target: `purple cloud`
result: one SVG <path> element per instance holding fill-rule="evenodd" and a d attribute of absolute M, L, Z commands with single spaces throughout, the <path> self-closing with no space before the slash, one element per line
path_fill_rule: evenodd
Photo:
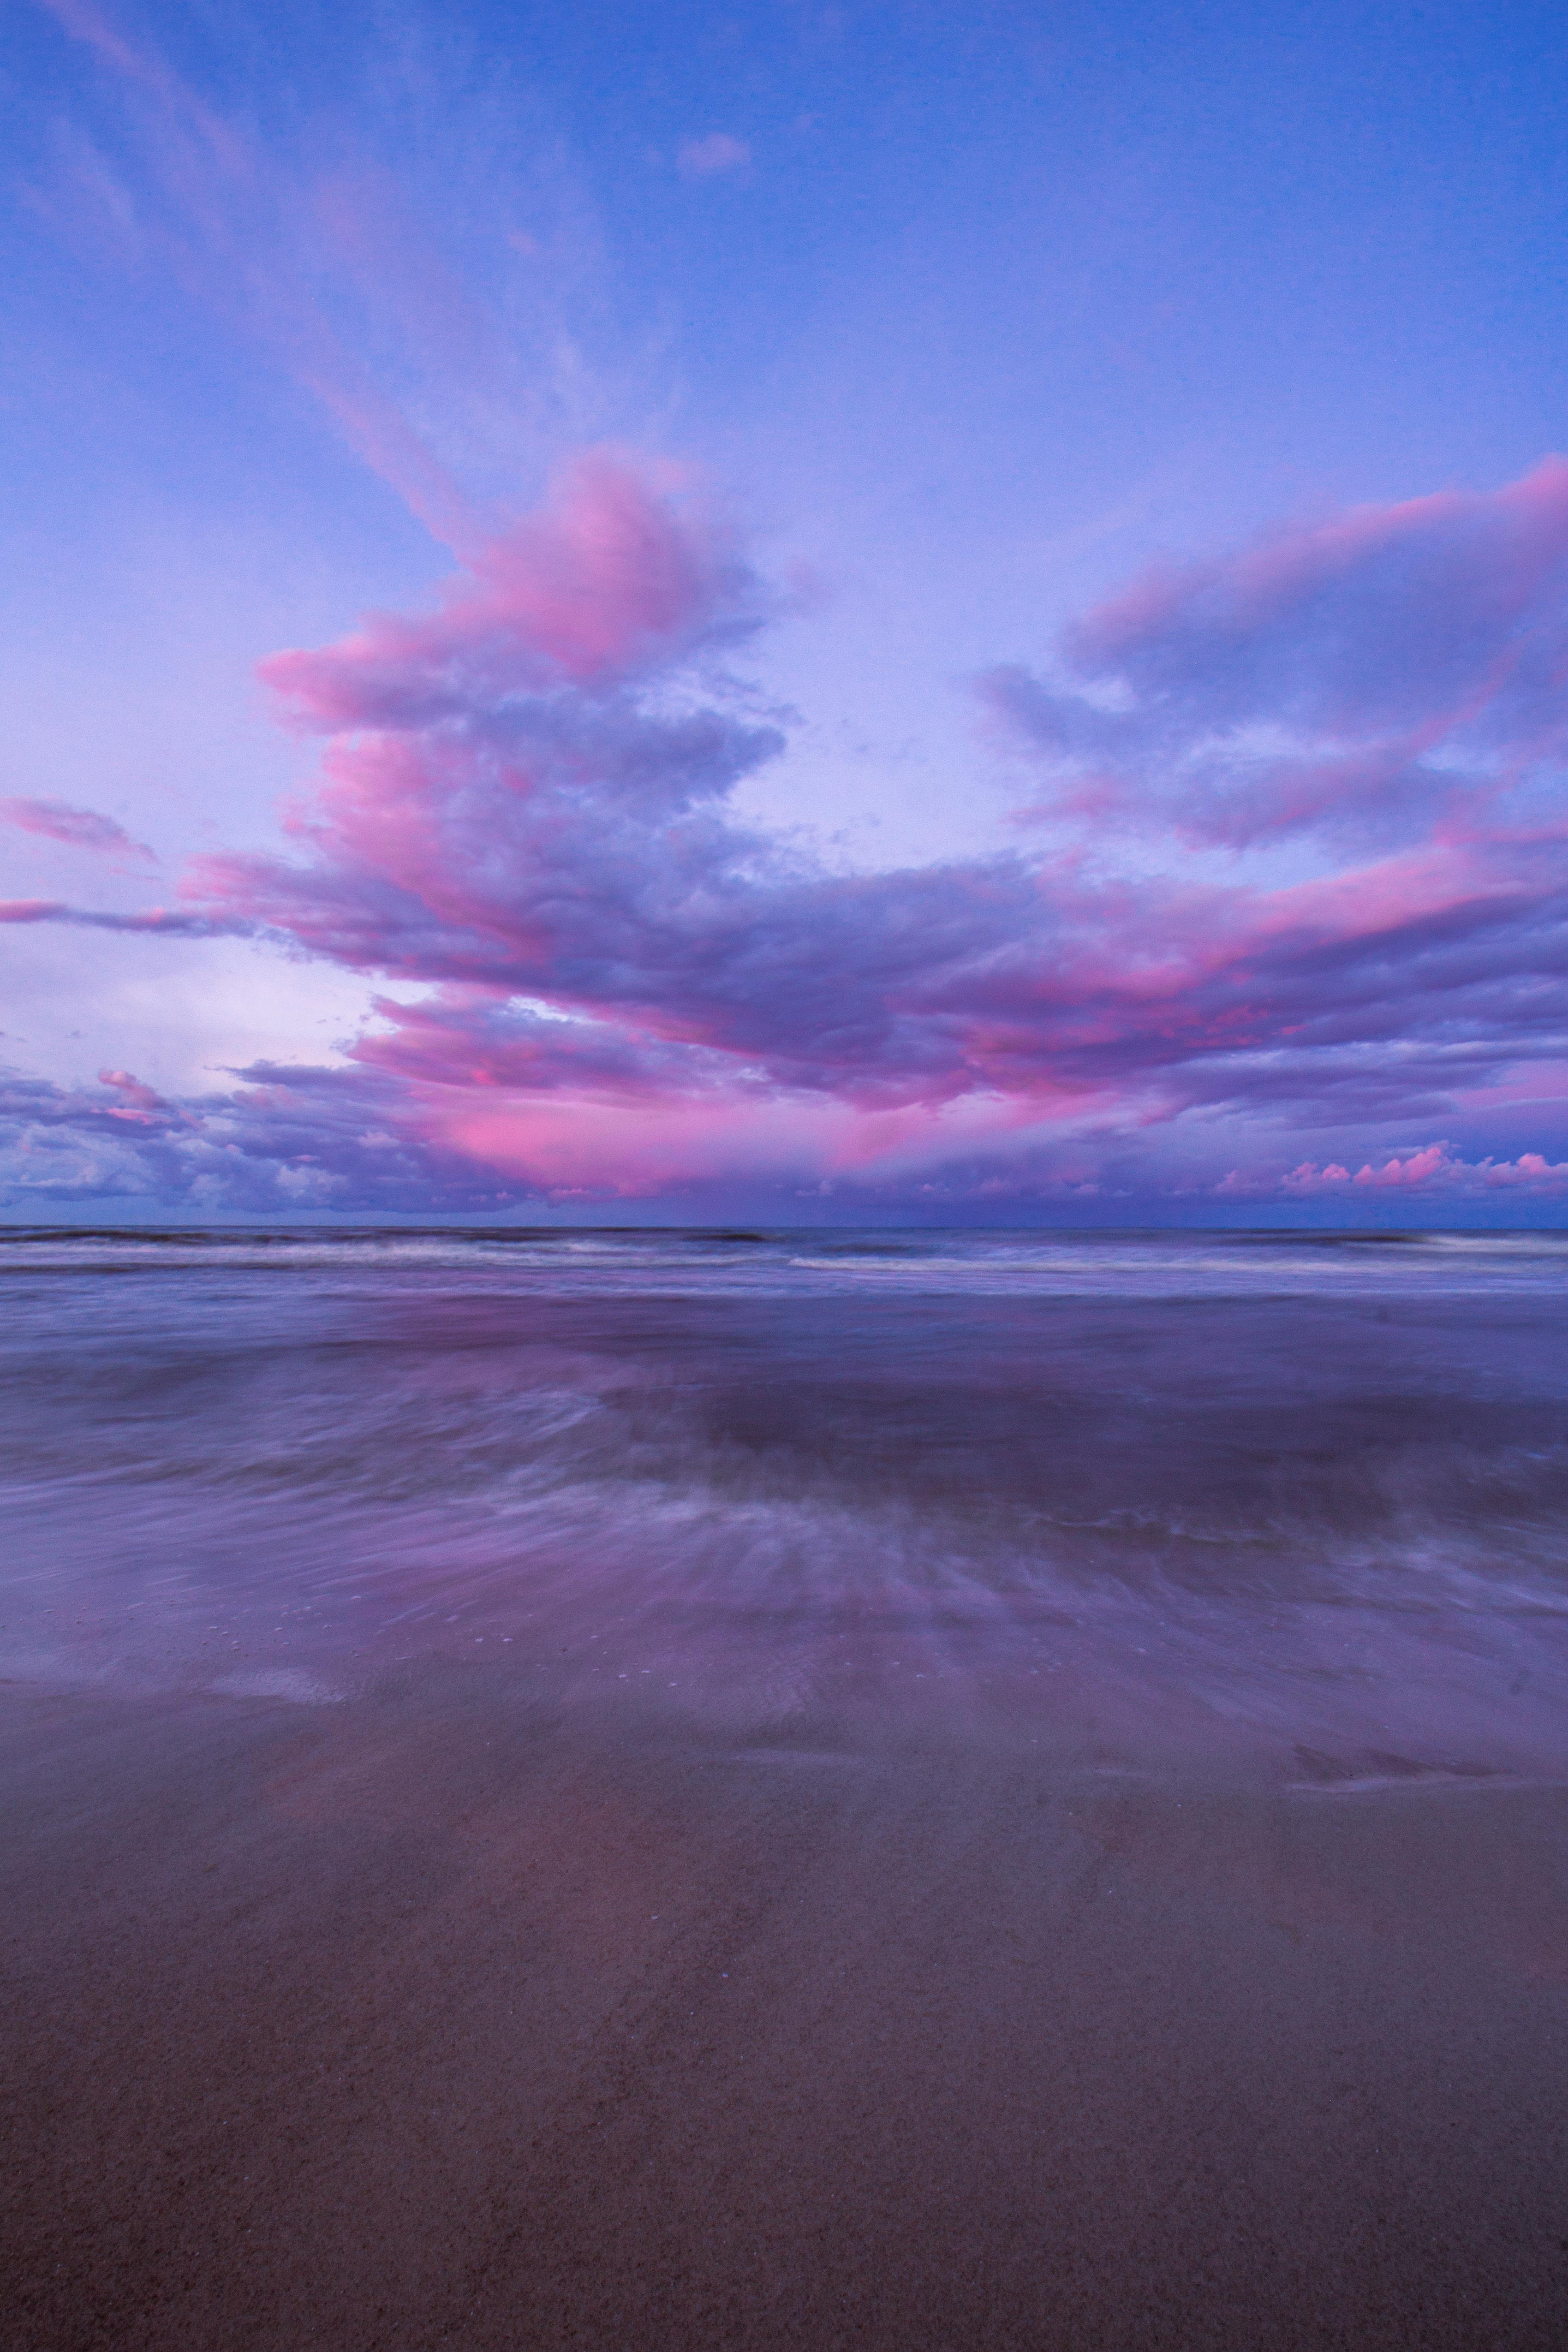
<path fill-rule="evenodd" d="M 0 797 L 0 819 L 20 830 L 74 846 L 110 853 L 141 863 L 156 863 L 154 853 L 145 845 L 134 841 L 117 822 L 101 813 L 48 798 Z"/>
<path fill-rule="evenodd" d="M 999 668 L 983 683 L 993 708 L 1037 760 L 1046 789 L 1037 814 L 1140 829 L 1167 828 L 1193 843 L 1247 847 L 1289 834 L 1310 834 L 1363 847 L 1408 843 L 1427 835 L 1552 823 L 1568 726 L 1562 668 L 1568 609 L 1568 462 L 1554 457 L 1496 495 L 1449 493 L 1337 518 L 1207 562 L 1151 572 L 1066 632 L 1049 672 Z"/>
<path fill-rule="evenodd" d="M 223 936 L 255 937 L 259 926 L 246 918 L 161 908 L 124 913 L 79 908 L 62 901 L 30 899 L 0 901 L 0 924 L 21 925 L 53 923 L 112 931 L 202 939 Z"/>
<path fill-rule="evenodd" d="M 1541 1128 L 1561 1126 L 1568 1013 L 1568 833 L 1560 801 L 1560 679 L 1568 658 L 1568 467 L 1552 464 L 1489 499 L 1446 497 L 1321 524 L 1209 564 L 1145 579 L 1068 633 L 1054 687 L 1016 671 L 991 680 L 991 696 L 1047 772 L 1056 823 L 1037 851 L 901 871 L 840 874 L 737 820 L 729 795 L 781 748 L 725 667 L 768 614 L 770 598 L 693 486 L 600 454 L 583 462 L 542 513 L 485 544 L 426 614 L 372 616 L 341 643 L 263 665 L 290 722 L 327 739 L 319 780 L 287 815 L 294 855 L 208 856 L 185 876 L 182 913 L 103 917 L 25 901 L 0 917 L 268 936 L 353 970 L 424 984 L 422 1002 L 383 1000 L 347 1070 L 269 1076 L 226 1101 L 229 1160 L 246 1178 L 388 1199 L 385 1152 L 404 1182 L 501 1194 L 649 1193 L 735 1182 L 952 1191 L 1322 1191 L 1351 1167 L 1482 1167 L 1491 1187 L 1555 1185 Z M 1316 870 L 1286 884 L 1191 861 L 1183 845 L 1271 841 L 1311 831 Z M 1228 1177 L 1241 1128 L 1260 1176 Z"/>
<path fill-rule="evenodd" d="M 194 1103 L 173 1104 L 126 1072 L 104 1071 L 97 1087 L 69 1087 L 0 1069 L 0 1182 L 12 1204 L 136 1201 L 205 1213 L 290 1214 L 342 1208 L 387 1212 L 452 1211 L 482 1214 L 514 1205 L 523 1193 L 465 1157 L 425 1139 L 409 1118 L 405 1088 L 373 1073 L 259 1065 L 236 1075 L 239 1084 Z"/>

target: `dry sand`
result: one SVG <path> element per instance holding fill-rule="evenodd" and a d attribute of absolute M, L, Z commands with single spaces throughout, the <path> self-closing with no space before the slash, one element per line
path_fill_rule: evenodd
<path fill-rule="evenodd" d="M 1130 1768 L 1118 1757 L 811 1720 L 751 1737 L 556 1703 L 477 1671 L 429 1675 L 346 1706 L 4 1693 L 4 2272 L 14 2352 L 152 2347 L 1559 2347 L 1568 2335 L 1568 1792 L 1489 1781 L 1273 1777 Z"/>

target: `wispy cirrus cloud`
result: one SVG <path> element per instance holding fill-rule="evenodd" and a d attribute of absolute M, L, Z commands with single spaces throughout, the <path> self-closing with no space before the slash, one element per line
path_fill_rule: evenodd
<path fill-rule="evenodd" d="M 15 796 L 0 798 L 0 821 L 25 832 L 65 845 L 107 854 L 132 865 L 147 865 L 158 862 L 149 845 L 133 840 L 117 821 L 99 812 L 55 799 Z"/>
<path fill-rule="evenodd" d="M 79 908 L 62 900 L 35 899 L 0 900 L 0 924 L 17 926 L 57 924 L 116 932 L 193 939 L 255 936 L 259 926 L 246 918 L 205 913 L 187 908 L 156 908 L 121 912 Z"/>
<path fill-rule="evenodd" d="M 61 237 L 141 271 L 153 267 L 317 403 L 349 448 L 444 545 L 467 552 L 481 546 L 519 480 L 563 443 L 605 432 L 648 356 L 633 337 L 626 365 L 608 315 L 600 236 L 590 202 L 532 92 L 490 63 L 487 90 L 463 79 L 453 37 L 437 50 L 407 22 L 366 46 L 359 83 L 338 108 L 305 114 L 287 84 L 271 92 L 267 131 L 217 110 L 155 50 L 91 0 L 38 0 L 99 68 L 96 100 L 58 131 L 30 193 Z"/>

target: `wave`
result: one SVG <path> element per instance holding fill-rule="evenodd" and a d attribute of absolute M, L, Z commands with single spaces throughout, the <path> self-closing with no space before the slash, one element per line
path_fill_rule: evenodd
<path fill-rule="evenodd" d="M 903 1289 L 947 1294 L 1018 1292 L 1134 1297 L 1192 1297 L 1349 1291 L 1402 1293 L 1544 1286 L 1561 1280 L 1568 1237 L 1560 1232 L 1218 1233 L 941 1231 L 591 1228 L 228 1227 L 101 1228 L 0 1226 L 0 1277 L 130 1276 L 184 1269 L 263 1275 L 315 1273 L 340 1280 L 400 1276 L 415 1283 L 450 1276 L 578 1289 L 748 1291 L 777 1295 Z"/>

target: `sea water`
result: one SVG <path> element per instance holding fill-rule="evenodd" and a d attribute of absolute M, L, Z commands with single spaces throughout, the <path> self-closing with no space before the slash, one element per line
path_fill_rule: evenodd
<path fill-rule="evenodd" d="M 395 1682 L 485 1672 L 493 1686 L 638 1720 L 650 1713 L 762 1733 L 819 1718 L 1116 1753 L 1253 1761 L 1326 1795 L 1374 1783 L 1551 1776 L 1568 1755 L 1568 1237 L 1556 1235 L 784 1231 L 72 1230 L 10 1227 L 0 1237 L 0 1675 L 64 1690 L 203 1692 L 216 1703 L 350 1706 Z"/>

